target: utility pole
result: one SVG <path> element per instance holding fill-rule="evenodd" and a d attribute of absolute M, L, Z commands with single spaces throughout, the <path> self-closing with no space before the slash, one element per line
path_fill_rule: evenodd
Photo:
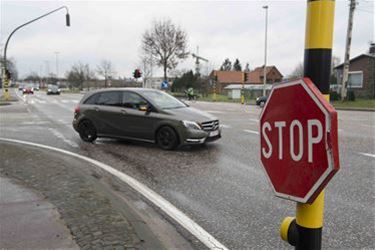
<path fill-rule="evenodd" d="M 268 14 L 268 7 L 267 5 L 262 7 L 266 10 L 265 23 L 265 45 L 264 58 L 264 62 L 263 79 L 263 96 L 266 96 L 266 76 L 267 54 L 267 38 Z"/>
<path fill-rule="evenodd" d="M 59 75 L 59 69 L 58 58 L 58 54 L 61 53 L 57 51 L 55 52 L 54 52 L 56 56 L 56 77 L 58 81 Z"/>
<path fill-rule="evenodd" d="M 347 97 L 348 76 L 349 72 L 350 56 L 350 51 L 352 36 L 353 19 L 355 7 L 356 5 L 356 0 L 350 0 L 349 15 L 347 31 L 346 42 L 344 62 L 343 71 L 342 83 L 341 90 L 341 99 L 342 101 L 346 99 Z"/>

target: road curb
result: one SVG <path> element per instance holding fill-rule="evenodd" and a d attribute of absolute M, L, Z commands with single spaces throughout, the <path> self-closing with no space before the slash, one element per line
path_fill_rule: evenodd
<path fill-rule="evenodd" d="M 65 150 L 36 143 L 0 137 L 0 141 L 31 146 L 49 150 L 69 156 L 71 156 L 79 160 L 82 160 L 95 166 L 116 177 L 124 183 L 128 185 L 140 194 L 151 203 L 153 204 L 164 213 L 169 216 L 172 220 L 186 230 L 195 237 L 207 247 L 210 249 L 221 249 L 223 250 L 228 249 L 201 227 L 181 211 L 154 191 L 130 176 L 110 166 L 91 158 L 81 155 Z"/>
<path fill-rule="evenodd" d="M 340 107 L 335 107 L 335 106 L 333 107 L 337 110 L 344 111 L 356 111 L 371 112 L 375 112 L 375 109 L 373 108 L 354 108 L 346 107 L 348 108 Z"/>

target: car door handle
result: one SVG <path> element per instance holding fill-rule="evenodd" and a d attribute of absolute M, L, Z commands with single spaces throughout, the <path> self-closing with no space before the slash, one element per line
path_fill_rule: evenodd
<path fill-rule="evenodd" d="M 100 109 L 97 107 L 94 108 L 95 111 L 99 111 Z"/>
<path fill-rule="evenodd" d="M 125 115 L 126 114 L 127 114 L 126 110 L 122 109 L 121 108 L 121 113 Z"/>

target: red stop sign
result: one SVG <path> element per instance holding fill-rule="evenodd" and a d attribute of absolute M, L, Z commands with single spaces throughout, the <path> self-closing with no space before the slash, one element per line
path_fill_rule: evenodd
<path fill-rule="evenodd" d="M 270 182 L 277 196 L 303 203 L 312 203 L 333 176 L 339 169 L 337 126 L 337 113 L 311 81 L 308 77 L 298 80 L 274 85 L 267 102 L 260 116 L 260 139 L 261 161 Z"/>

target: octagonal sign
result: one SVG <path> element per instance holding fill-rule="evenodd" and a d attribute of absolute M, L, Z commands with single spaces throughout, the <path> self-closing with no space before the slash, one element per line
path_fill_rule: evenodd
<path fill-rule="evenodd" d="M 339 169 L 337 126 L 337 113 L 308 77 L 298 80 L 273 85 L 269 98 L 260 116 L 260 150 L 262 164 L 276 196 L 303 203 L 312 203 L 333 176 Z"/>

